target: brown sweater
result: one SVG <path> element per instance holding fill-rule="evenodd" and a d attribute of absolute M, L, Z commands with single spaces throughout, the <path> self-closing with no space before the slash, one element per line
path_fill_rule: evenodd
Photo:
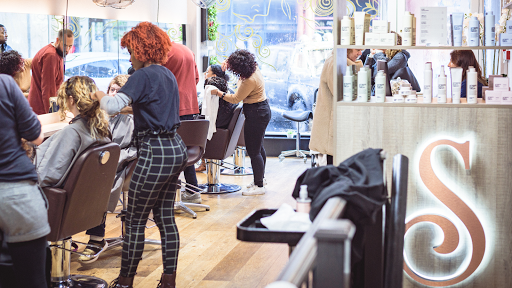
<path fill-rule="evenodd" d="M 264 80 L 260 70 L 257 67 L 256 70 L 249 78 L 239 81 L 239 85 L 237 90 L 235 94 L 226 94 L 223 100 L 232 103 L 236 104 L 243 100 L 243 104 L 249 104 L 258 103 L 266 100 Z"/>

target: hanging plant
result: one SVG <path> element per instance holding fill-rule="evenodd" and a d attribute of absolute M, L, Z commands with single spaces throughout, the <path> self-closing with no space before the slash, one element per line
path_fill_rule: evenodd
<path fill-rule="evenodd" d="M 217 56 L 211 56 L 209 61 L 209 65 L 221 64 L 220 63 L 218 60 Z"/>
<path fill-rule="evenodd" d="M 213 5 L 207 9 L 208 13 L 208 40 L 212 41 L 216 40 L 217 36 L 217 29 L 219 25 L 217 21 L 217 12 L 216 5 Z"/>

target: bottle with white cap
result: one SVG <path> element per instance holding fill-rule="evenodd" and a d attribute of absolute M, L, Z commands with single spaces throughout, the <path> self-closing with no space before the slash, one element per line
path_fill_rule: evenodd
<path fill-rule="evenodd" d="M 353 75 L 353 65 L 349 66 L 347 66 L 346 73 L 346 75 L 343 75 L 343 101 L 348 102 L 354 101 L 353 97 L 354 93 L 354 81 L 355 75 Z"/>
<path fill-rule="evenodd" d="M 299 212 L 305 213 L 309 213 L 311 208 L 311 200 L 308 195 L 307 186 L 308 185 L 301 185 L 300 188 L 299 194 L 299 198 L 296 199 L 297 203 L 296 211 Z"/>
<path fill-rule="evenodd" d="M 438 84 L 437 99 L 437 103 L 446 103 L 447 101 L 447 78 L 444 70 L 444 66 L 442 64 L 440 71 L 440 73 L 438 77 Z"/>
<path fill-rule="evenodd" d="M 383 70 L 379 70 L 375 78 L 375 102 L 380 103 L 384 103 L 386 98 L 386 75 Z"/>
<path fill-rule="evenodd" d="M 466 74 L 467 90 L 466 88 L 467 93 L 466 98 L 467 96 L 467 103 L 470 104 L 477 104 L 478 88 L 478 76 L 476 69 L 472 66 L 468 66 L 469 70 L 467 70 Z"/>

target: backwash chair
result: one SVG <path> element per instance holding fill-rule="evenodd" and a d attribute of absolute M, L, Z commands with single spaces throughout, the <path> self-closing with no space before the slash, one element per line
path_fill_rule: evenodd
<path fill-rule="evenodd" d="M 52 261 L 51 274 L 52 287 L 107 287 L 107 282 L 94 276 L 70 275 L 70 264 L 71 252 L 82 255 L 81 253 L 71 251 L 71 236 L 96 226 L 102 222 L 107 212 L 107 206 L 117 167 L 120 151 L 119 145 L 115 143 L 107 143 L 109 144 L 91 146 L 83 152 L 74 164 L 62 189 L 46 187 L 43 190 L 48 200 L 48 219 L 52 232 L 46 237 L 50 244 Z"/>

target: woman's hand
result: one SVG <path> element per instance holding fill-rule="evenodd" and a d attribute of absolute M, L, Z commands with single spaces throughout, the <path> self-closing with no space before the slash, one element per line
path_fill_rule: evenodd
<path fill-rule="evenodd" d="M 229 66 L 228 65 L 227 60 L 225 60 L 221 63 L 221 67 L 223 71 L 224 71 L 228 70 Z"/>
<path fill-rule="evenodd" d="M 217 89 L 212 89 L 211 91 L 210 89 L 211 95 L 214 95 L 219 97 L 218 92 L 220 91 Z"/>
<path fill-rule="evenodd" d="M 94 93 L 90 93 L 90 95 L 91 99 L 99 101 L 101 101 L 101 99 L 105 96 L 107 95 L 102 91 L 97 91 Z"/>

